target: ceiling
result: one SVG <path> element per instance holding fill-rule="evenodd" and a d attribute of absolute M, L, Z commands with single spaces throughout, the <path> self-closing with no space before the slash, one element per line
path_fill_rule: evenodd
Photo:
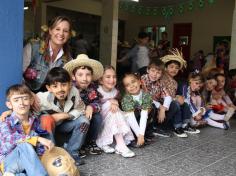
<path fill-rule="evenodd" d="M 157 7 L 162 6 L 172 5 L 179 4 L 179 3 L 189 1 L 187 0 L 139 0 L 139 4 L 144 6 L 155 7 L 153 6 Z M 129 0 L 124 0 L 127 1 Z"/>
<path fill-rule="evenodd" d="M 189 1 L 187 0 L 139 0 L 138 4 L 149 7 L 155 7 L 164 6 L 171 5 L 180 4 L 178 3 Z M 61 1 L 63 0 L 43 0 L 43 2 L 48 2 L 46 3 L 50 2 Z M 32 2 L 32 0 L 25 0 L 25 2 Z M 128 2 L 132 0 L 119 0 L 122 1 L 126 1 Z M 93 0 L 96 1 L 103 1 L 101 0 Z"/>

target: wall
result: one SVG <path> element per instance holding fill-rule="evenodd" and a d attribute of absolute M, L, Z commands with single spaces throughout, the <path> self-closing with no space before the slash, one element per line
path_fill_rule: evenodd
<path fill-rule="evenodd" d="M 158 16 L 156 17 L 141 16 L 129 14 L 119 10 L 119 19 L 126 20 L 126 29 L 125 36 L 126 40 L 131 41 L 135 38 L 140 29 L 141 26 L 156 25 L 166 25 L 169 36 L 169 40 L 172 41 L 173 23 L 192 23 L 192 38 L 191 55 L 199 49 L 203 49 L 205 53 L 211 52 L 213 48 L 213 36 L 230 36 L 231 34 L 232 18 L 234 6 L 234 0 L 216 0 L 216 4 L 210 5 L 206 4 L 205 8 L 201 9 L 197 7 L 191 12 L 186 12 L 182 15 L 177 15 L 168 20 Z M 63 0 L 61 1 L 57 1 L 45 4 L 42 5 L 42 24 L 46 24 L 46 5 L 63 8 L 95 15 L 101 15 L 101 9 L 102 5 L 100 0 Z"/>
<path fill-rule="evenodd" d="M 213 48 L 213 36 L 231 36 L 232 17 L 234 8 L 234 0 L 217 0 L 215 4 L 211 5 L 206 4 L 205 8 L 201 9 L 197 8 L 192 12 L 186 12 L 182 15 L 177 15 L 168 20 L 167 20 L 162 17 L 148 17 L 144 16 L 144 17 L 136 15 L 130 15 L 127 21 L 126 26 L 126 36 L 128 41 L 132 41 L 132 40 L 139 31 L 140 26 L 155 25 L 167 25 L 167 31 L 169 34 L 169 40 L 172 41 L 173 23 L 192 23 L 192 38 L 191 55 L 199 49 L 203 49 L 205 53 L 211 52 Z"/>
<path fill-rule="evenodd" d="M 1 61 L 0 68 L 0 112 L 6 109 L 5 104 L 5 91 L 10 85 L 15 84 L 21 82 L 22 72 L 22 59 L 23 37 L 23 14 L 24 0 L 15 0 L 13 4 L 10 0 L 0 0 L 0 6 L 5 8 L 0 8 L 0 18 L 1 24 L 0 41 L 1 39 L 0 46 L 0 59 Z"/>

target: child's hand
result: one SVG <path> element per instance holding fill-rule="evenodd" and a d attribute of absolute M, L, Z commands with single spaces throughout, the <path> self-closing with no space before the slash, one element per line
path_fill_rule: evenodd
<path fill-rule="evenodd" d="M 117 104 L 111 104 L 110 111 L 113 113 L 117 112 L 119 108 Z"/>
<path fill-rule="evenodd" d="M 11 115 L 12 111 L 13 110 L 9 110 L 4 112 L 3 112 L 0 117 L 0 121 L 2 121 L 2 122 L 6 120 L 7 116 Z"/>
<path fill-rule="evenodd" d="M 144 145 L 145 140 L 144 139 L 144 135 L 139 135 L 137 139 L 137 145 L 140 146 Z"/>
<path fill-rule="evenodd" d="M 203 118 L 202 117 L 201 114 L 199 114 L 195 116 L 194 119 L 194 120 L 199 121 Z"/>
<path fill-rule="evenodd" d="M 110 110 L 113 114 L 114 113 L 118 111 L 119 107 L 118 101 L 114 99 L 111 99 L 110 101 L 111 105 Z"/>
<path fill-rule="evenodd" d="M 38 142 L 45 146 L 49 151 L 54 147 L 54 143 L 50 140 L 45 138 L 39 137 L 38 138 Z"/>
<path fill-rule="evenodd" d="M 88 105 L 86 108 L 85 112 L 85 116 L 90 120 L 91 120 L 93 112 L 93 110 L 92 106 Z"/>
<path fill-rule="evenodd" d="M 165 107 L 164 106 L 160 106 L 160 108 L 158 116 L 158 121 L 159 123 L 163 123 L 165 118 Z"/>

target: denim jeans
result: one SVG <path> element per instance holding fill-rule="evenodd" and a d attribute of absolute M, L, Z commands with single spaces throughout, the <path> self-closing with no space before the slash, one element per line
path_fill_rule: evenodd
<path fill-rule="evenodd" d="M 64 133 L 71 133 L 71 136 L 68 141 L 67 146 L 66 144 L 65 148 L 72 156 L 76 155 L 84 142 L 89 126 L 89 119 L 84 116 L 80 116 L 80 117 L 74 120 L 66 120 L 56 127 L 56 131 L 58 131 Z"/>
<path fill-rule="evenodd" d="M 102 117 L 100 113 L 94 113 L 90 122 L 90 126 L 87 134 L 87 138 L 86 140 L 87 142 L 94 141 L 96 140 L 98 135 L 101 130 L 103 122 L 103 121 Z"/>
<path fill-rule="evenodd" d="M 17 145 L 17 146 L 4 160 L 4 172 L 7 172 L 15 174 L 17 176 L 48 176 L 48 175 L 40 160 L 35 151 L 32 145 L 28 143 L 21 143 Z"/>
<path fill-rule="evenodd" d="M 182 127 L 182 124 L 186 122 L 185 121 L 189 120 L 191 116 L 191 113 L 189 109 L 187 104 L 185 102 L 182 106 L 176 101 L 172 101 L 169 108 L 165 113 L 166 118 L 165 116 L 164 122 L 160 123 L 157 122 L 157 118 L 156 121 L 155 119 L 153 125 L 157 127 L 156 128 L 163 130 L 169 130 L 173 128 L 173 125 L 175 128 Z M 153 116 L 156 117 L 158 112 L 156 108 L 155 109 L 154 113 L 153 111 Z M 189 115 L 188 113 L 190 113 L 190 117 Z"/>
<path fill-rule="evenodd" d="M 182 105 L 181 105 L 176 101 L 172 101 L 173 103 L 173 107 L 175 108 L 173 108 L 175 113 L 173 113 L 173 117 L 172 122 L 173 122 L 173 126 L 176 128 L 182 127 L 183 124 L 187 124 L 191 122 L 190 121 L 192 114 L 189 107 L 187 103 L 185 103 Z"/>

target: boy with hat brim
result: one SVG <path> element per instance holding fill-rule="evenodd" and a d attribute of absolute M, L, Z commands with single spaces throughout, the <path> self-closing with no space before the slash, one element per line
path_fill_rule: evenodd
<path fill-rule="evenodd" d="M 67 63 L 64 67 L 70 74 L 74 83 L 78 90 L 82 99 L 86 105 L 85 116 L 90 119 L 90 127 L 87 136 L 86 144 L 86 148 L 90 154 L 96 155 L 97 154 L 101 154 L 102 151 L 97 146 L 95 142 L 102 126 L 102 117 L 100 113 L 100 99 L 101 95 L 100 94 L 97 90 L 97 85 L 92 81 L 97 81 L 103 74 L 103 66 L 99 61 L 92 59 L 90 59 L 87 55 L 83 54 L 79 54 L 77 58 Z"/>
<path fill-rule="evenodd" d="M 185 60 L 183 58 L 182 52 L 181 52 L 177 49 L 172 49 L 169 54 L 161 58 L 162 62 L 164 62 L 165 66 L 165 75 L 164 73 L 161 80 L 170 94 L 173 100 L 173 104 L 175 104 L 176 110 L 175 118 L 173 119 L 174 133 L 176 135 L 179 137 L 187 137 L 187 133 L 193 134 L 200 133 L 200 131 L 191 127 L 190 125 L 190 121 L 192 116 L 190 109 L 187 103 L 184 102 L 185 98 L 183 97 L 185 96 L 177 95 L 178 82 L 173 78 L 178 74 L 179 71 L 184 69 L 187 65 Z"/>

